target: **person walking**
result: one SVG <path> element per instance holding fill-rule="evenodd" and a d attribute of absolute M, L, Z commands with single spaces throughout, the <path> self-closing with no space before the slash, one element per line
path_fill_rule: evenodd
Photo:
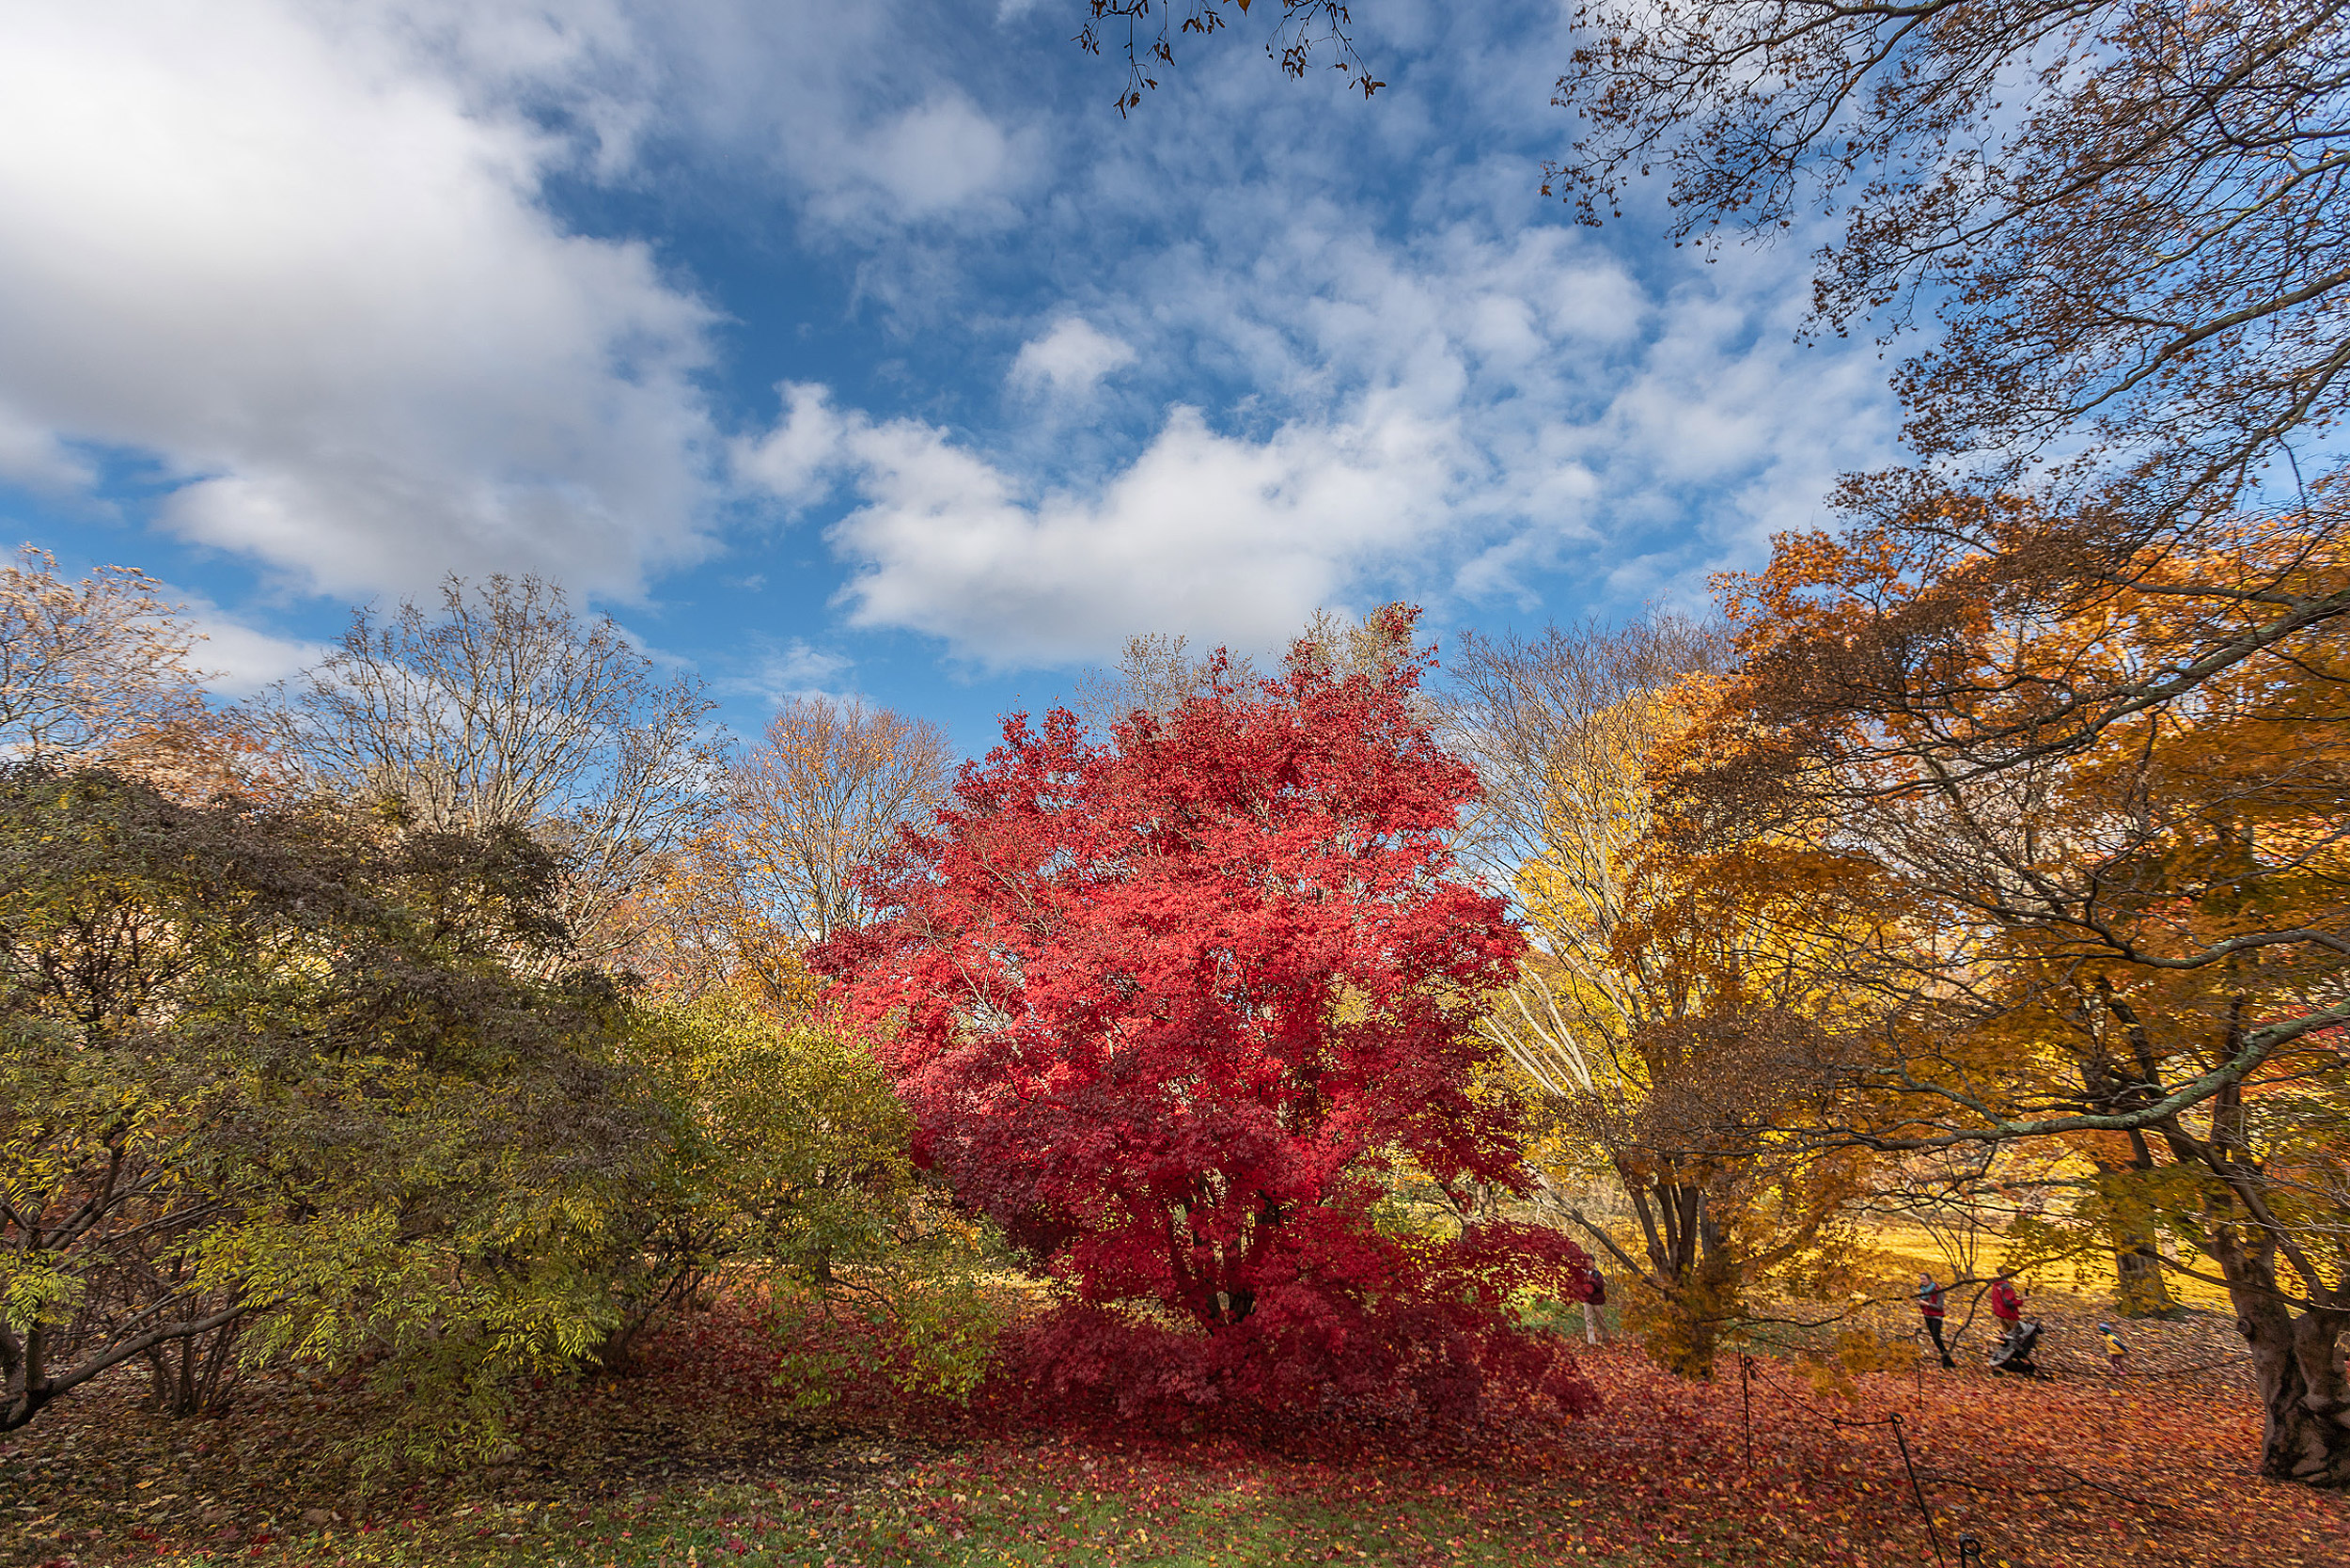
<path fill-rule="evenodd" d="M 1989 1303 L 1995 1321 L 2000 1325 L 2002 1341 L 2013 1335 L 2020 1325 L 2023 1305 L 2023 1298 L 2006 1273 L 1997 1276 L 1989 1295 Z"/>
<path fill-rule="evenodd" d="M 2110 1324 L 2100 1321 L 2095 1326 L 2107 1349 L 2110 1370 L 2117 1373 L 2123 1370 L 2126 1353 L 2126 1345 Z"/>
<path fill-rule="evenodd" d="M 1605 1278 L 1594 1265 L 1590 1271 L 1590 1294 L 1583 1306 L 1583 1311 L 1588 1345 L 1598 1346 L 1606 1343 L 1608 1337 L 1604 1312 L 1606 1297 Z"/>
<path fill-rule="evenodd" d="M 1947 1369 L 1954 1368 L 1955 1364 L 1949 1351 L 1944 1336 L 1946 1303 L 1944 1288 L 1929 1274 L 1920 1276 L 1917 1297 L 1919 1308 L 1942 1366 Z"/>

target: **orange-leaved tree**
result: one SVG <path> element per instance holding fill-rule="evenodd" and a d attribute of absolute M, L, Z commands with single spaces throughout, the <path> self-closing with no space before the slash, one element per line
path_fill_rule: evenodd
<path fill-rule="evenodd" d="M 1851 532 L 1782 538 L 1766 571 L 1730 584 L 1729 607 L 1743 660 L 1667 787 L 1686 835 L 1715 848 L 1795 835 L 1866 866 L 1917 913 L 1880 954 L 1880 983 L 1898 1002 L 1818 1084 L 1841 1103 L 1822 1132 L 1886 1151 L 2069 1140 L 2095 1173 L 2083 1218 L 2119 1234 L 2138 1256 L 2224 1286 L 2247 1338 L 2266 1415 L 2263 1472 L 2323 1485 L 2350 1482 L 2350 1400 L 2337 1349 L 2350 1312 L 2350 1070 L 2341 1043 L 2350 1006 L 2350 660 L 2326 617 L 2293 617 L 2350 588 L 2338 500 L 2209 525 L 2192 548 L 2153 548 L 2091 573 L 2031 565 L 2093 527 L 2095 517 L 2049 518 L 2029 499 L 1953 492 L 1907 476 L 1854 485 Z M 2156 1224 L 2195 1262 L 2140 1248 Z"/>

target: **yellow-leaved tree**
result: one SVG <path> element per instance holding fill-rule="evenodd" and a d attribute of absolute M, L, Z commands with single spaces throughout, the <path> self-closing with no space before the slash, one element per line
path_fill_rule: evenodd
<path fill-rule="evenodd" d="M 746 1266 L 765 1283 L 771 1312 L 794 1347 L 791 1367 L 798 1401 L 812 1406 L 831 1398 L 853 1351 L 815 1329 L 851 1312 L 880 1331 L 901 1386 L 960 1394 L 976 1385 L 997 1326 L 996 1313 L 979 1289 L 982 1234 L 918 1174 L 911 1155 L 912 1121 L 869 1048 L 809 1016 L 783 1020 L 736 993 L 715 991 L 693 999 L 640 1007 L 631 1033 L 631 1051 L 697 1129 L 679 1163 L 680 1212 L 691 1215 L 697 1270 Z"/>
<path fill-rule="evenodd" d="M 1453 709 L 1455 735 L 1486 773 L 1489 812 L 1481 843 L 1490 864 L 1510 876 L 1538 955 L 1486 1023 L 1525 1074 L 1551 1134 L 1557 1174 L 1598 1175 L 1621 1186 L 1631 1210 L 1628 1235 L 1574 1208 L 1572 1215 L 1629 1277 L 1624 1313 L 1658 1361 L 1688 1375 L 1709 1375 L 1722 1333 L 1752 1313 L 1763 1285 L 1841 1295 L 1852 1252 L 1845 1212 L 1862 1191 L 1867 1153 L 1812 1140 L 1805 1085 L 1858 1003 L 1845 965 L 1883 917 L 1846 861 L 1779 841 L 1694 854 L 1660 831 L 1648 772 L 1689 723 L 1688 686 L 1720 660 L 1719 642 L 1702 629 L 1660 619 L 1618 631 L 1557 631 L 1537 641 L 1473 642 L 1453 666 L 1465 697 Z"/>

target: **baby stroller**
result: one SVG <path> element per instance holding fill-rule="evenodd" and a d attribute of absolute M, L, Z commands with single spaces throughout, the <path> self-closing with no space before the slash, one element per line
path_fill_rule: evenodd
<path fill-rule="evenodd" d="M 2023 1320 L 2003 1337 L 1990 1353 L 1988 1366 L 1995 1375 L 2015 1374 L 2029 1377 L 2041 1375 L 2030 1358 L 2044 1330 L 2039 1320 Z"/>

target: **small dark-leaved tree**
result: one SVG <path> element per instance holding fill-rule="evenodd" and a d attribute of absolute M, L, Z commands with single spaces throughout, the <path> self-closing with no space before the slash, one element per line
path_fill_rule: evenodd
<path fill-rule="evenodd" d="M 118 1366 L 146 1364 L 156 1403 L 181 1414 L 222 1409 L 238 1369 L 282 1357 L 330 1369 L 370 1366 L 386 1395 L 380 1454 L 492 1441 L 502 1395 L 514 1378 L 585 1362 L 659 1289 L 642 1282 L 680 1117 L 616 1054 L 621 998 L 595 973 L 564 965 L 554 859 L 522 834 L 408 831 L 327 802 L 183 804 L 133 777 L 21 765 L 0 768 L 0 1433 Z"/>
<path fill-rule="evenodd" d="M 964 771 L 932 827 L 906 831 L 869 878 L 879 919 L 815 949 L 851 1017 L 870 1031 L 917 1120 L 916 1151 L 1067 1291 L 1068 1301 L 1027 1342 L 1049 1389 L 1113 1396 L 1126 1413 L 1328 1411 L 1411 1419 L 1472 1415 L 1499 1390 L 1579 1404 L 1585 1388 L 1552 1350 L 1510 1325 L 1508 1295 L 1528 1287 L 1577 1295 L 1587 1260 L 1555 1231 L 1470 1219 L 1476 1188 L 1520 1190 L 1524 1168 L 1514 1110 L 1474 1090 L 1486 1051 L 1471 1026 L 1483 998 L 1513 978 L 1524 945 L 1500 904 L 1458 878 L 1445 839 L 1479 789 L 1473 773 L 1439 751 L 1417 706 L 1411 614 L 1397 608 L 1372 623 L 1396 656 L 1342 673 L 1312 643 L 1300 643 L 1280 679 L 1241 686 L 1219 666 L 1201 691 L 1163 714 L 1136 711 L 1102 745 L 1069 713 L 1007 722 L 1004 745 Z M 1457 1204 L 1459 1222 L 1434 1235 L 1381 1223 L 1381 1197 L 1400 1168 L 1427 1180 Z"/>

